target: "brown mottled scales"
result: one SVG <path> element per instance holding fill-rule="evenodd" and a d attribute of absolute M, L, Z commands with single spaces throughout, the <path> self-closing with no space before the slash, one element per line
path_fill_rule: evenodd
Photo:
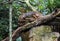
<path fill-rule="evenodd" d="M 40 15 L 41 17 L 41 14 L 37 12 L 31 11 L 30 12 L 22 14 L 23 15 L 20 15 L 18 20 L 19 22 L 19 26 L 22 22 L 22 26 L 23 25 L 28 22 L 31 22 L 39 18 Z"/>

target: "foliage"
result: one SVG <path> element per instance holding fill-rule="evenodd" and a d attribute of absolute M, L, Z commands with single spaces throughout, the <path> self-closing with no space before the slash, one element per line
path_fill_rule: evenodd
<path fill-rule="evenodd" d="M 0 0 L 0 41 L 8 35 L 9 29 L 9 7 L 8 0 Z M 54 8 L 60 8 L 59 4 L 60 6 L 60 0 L 37 0 L 39 1 L 35 0 L 30 0 L 30 4 L 35 8 L 36 8 L 36 10 L 42 13 L 44 14 L 42 15 L 45 15 L 52 12 L 54 10 L 56 9 Z M 25 10 L 25 12 L 32 11 L 27 5 L 24 1 L 25 0 L 14 0 L 12 4 L 13 8 L 13 15 L 12 13 L 13 17 L 12 16 L 13 20 L 13 27 L 12 27 L 14 31 L 16 29 L 18 25 L 17 26 L 18 22 L 18 17 L 21 13 L 22 14 L 20 10 L 22 9 L 20 8 L 24 8 Z M 19 2 L 22 1 L 24 2 Z"/>

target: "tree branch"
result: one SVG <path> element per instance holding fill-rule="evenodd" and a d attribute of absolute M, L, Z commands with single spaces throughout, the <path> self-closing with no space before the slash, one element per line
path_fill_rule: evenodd
<path fill-rule="evenodd" d="M 28 23 L 23 26 L 17 28 L 13 33 L 12 37 L 13 41 L 15 41 L 18 36 L 19 38 L 19 33 L 21 33 L 26 30 L 34 27 L 35 26 L 43 24 L 41 23 L 46 23 L 46 22 L 51 20 L 56 17 L 56 16 L 60 14 L 60 11 L 56 12 L 58 13 L 55 12 L 51 14 L 41 17 L 41 18 L 34 21 L 30 23 Z M 8 37 L 3 40 L 1 41 L 9 41 L 9 37 Z"/>
<path fill-rule="evenodd" d="M 38 11 L 29 3 L 29 0 L 25 0 L 26 4 L 34 11 Z"/>

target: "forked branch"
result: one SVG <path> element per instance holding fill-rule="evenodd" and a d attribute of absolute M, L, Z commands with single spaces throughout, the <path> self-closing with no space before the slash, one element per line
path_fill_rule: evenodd
<path fill-rule="evenodd" d="M 44 17 L 34 21 L 30 23 L 28 23 L 23 26 L 17 28 L 13 33 L 12 37 L 13 41 L 15 41 L 18 36 L 19 38 L 19 34 L 26 30 L 31 28 L 35 26 L 37 25 L 35 24 L 39 25 L 38 24 L 42 25 L 41 24 L 51 20 L 57 16 L 58 15 L 60 15 L 60 11 L 56 12 L 58 13 L 55 12 L 49 15 L 44 16 Z M 3 40 L 1 41 L 9 41 L 9 37 L 7 37 Z"/>

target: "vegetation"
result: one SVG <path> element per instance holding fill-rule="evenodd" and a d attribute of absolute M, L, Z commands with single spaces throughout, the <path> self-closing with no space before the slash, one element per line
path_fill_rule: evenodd
<path fill-rule="evenodd" d="M 6 37 L 7 37 L 7 36 L 9 33 L 9 1 L 7 0 L 0 0 L 0 41 Z M 35 8 L 36 8 L 36 10 L 40 12 L 44 15 L 48 14 L 55 10 L 56 8 L 60 8 L 59 4 L 60 6 L 60 0 L 37 0 L 39 1 L 35 0 L 30 0 L 30 4 Z M 28 7 L 28 6 L 25 2 L 24 0 L 13 0 L 12 4 L 13 8 L 13 12 L 12 10 L 13 14 L 12 13 L 13 17 L 12 16 L 13 20 L 13 22 L 12 22 L 13 24 L 12 27 L 13 25 L 12 29 L 15 30 L 17 28 L 18 24 L 18 16 L 23 13 L 31 11 L 32 11 L 30 7 Z M 23 11 L 24 9 L 24 12 Z"/>

